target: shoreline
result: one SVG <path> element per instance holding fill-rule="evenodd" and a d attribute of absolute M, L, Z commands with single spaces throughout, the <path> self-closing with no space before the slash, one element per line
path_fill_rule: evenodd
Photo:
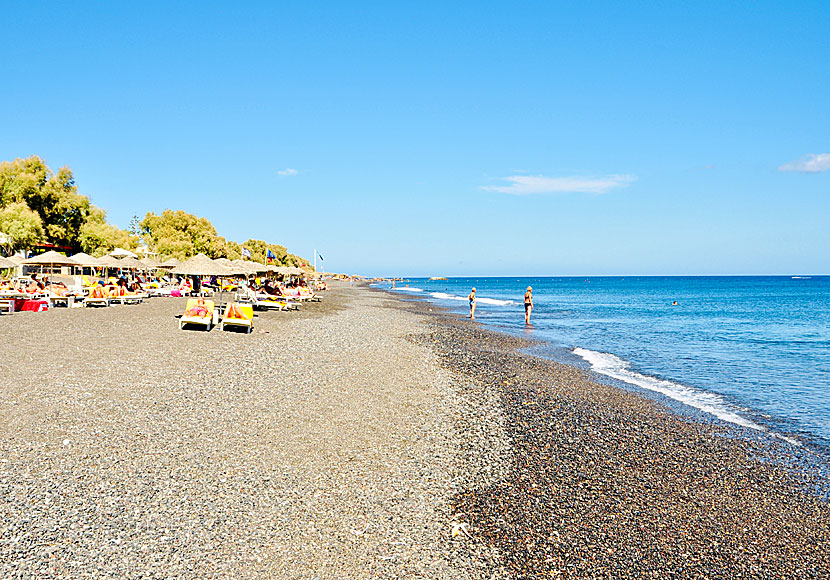
<path fill-rule="evenodd" d="M 638 395 L 671 409 L 674 413 L 701 423 L 719 425 L 734 431 L 734 437 L 760 442 L 770 447 L 786 443 L 794 448 L 777 454 L 784 462 L 797 455 L 797 469 L 803 469 L 805 463 L 811 463 L 813 471 L 822 472 L 824 480 L 815 490 L 821 496 L 830 500 L 830 441 L 808 432 L 779 430 L 776 425 L 787 419 L 777 418 L 770 422 L 764 411 L 743 407 L 741 402 L 729 401 L 730 405 L 748 416 L 727 417 L 735 412 L 728 408 L 710 410 L 686 401 L 680 397 L 608 374 L 594 370 L 591 363 L 572 349 L 552 344 L 541 338 L 522 336 L 519 328 L 498 327 L 477 319 L 473 321 L 487 331 L 528 342 L 521 350 L 527 354 L 576 368 L 588 374 L 591 381 L 615 387 Z M 433 309 L 444 310 L 450 318 L 456 317 L 469 322 L 464 312 L 436 304 L 425 295 L 400 289 L 394 290 L 387 288 L 371 287 L 375 290 L 386 292 L 404 301 L 421 301 L 431 304 Z M 645 375 L 635 372 L 635 376 L 658 382 L 666 381 L 679 385 L 678 379 L 656 375 Z M 700 389 L 701 394 L 711 392 Z M 725 397 L 716 392 L 715 397 Z M 613 353 L 607 356 L 617 357 Z"/>
<path fill-rule="evenodd" d="M 468 287 L 479 285 L 480 295 L 498 308 L 487 308 L 483 302 L 476 318 L 490 328 L 516 336 L 530 336 L 547 341 L 535 354 L 597 373 L 599 380 L 648 394 L 685 414 L 685 406 L 725 420 L 807 446 L 830 462 L 830 432 L 825 418 L 830 414 L 830 401 L 820 386 L 827 383 L 824 371 L 830 363 L 826 349 L 821 349 L 824 307 L 810 308 L 811 301 L 827 294 L 827 282 L 805 285 L 784 278 L 764 277 L 745 283 L 733 276 L 714 283 L 695 276 L 678 283 L 661 276 L 660 282 L 623 278 L 572 279 L 555 277 L 499 278 L 451 278 L 442 283 L 410 278 L 399 283 L 395 292 L 429 299 L 465 316 Z M 530 331 L 522 322 L 515 298 L 531 283 L 537 289 L 540 308 Z"/>
<path fill-rule="evenodd" d="M 497 484 L 474 487 L 456 496 L 453 506 L 458 518 L 468 520 L 473 534 L 502 555 L 488 566 L 518 578 L 557 575 L 561 577 L 640 577 L 644 574 L 687 577 L 826 577 L 830 564 L 830 505 L 809 491 L 813 475 L 770 462 L 770 442 L 734 436 L 742 428 L 679 415 L 652 397 L 596 381 L 583 369 L 531 355 L 525 350 L 536 342 L 486 328 L 419 297 L 372 289 L 389 295 L 402 308 L 427 316 L 428 338 L 423 343 L 438 352 L 442 366 L 472 382 L 475 389 L 499 400 L 511 451 L 509 476 Z"/>

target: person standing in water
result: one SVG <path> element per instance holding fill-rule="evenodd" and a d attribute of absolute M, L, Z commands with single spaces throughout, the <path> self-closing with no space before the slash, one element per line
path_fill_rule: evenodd
<path fill-rule="evenodd" d="M 525 314 L 525 320 L 526 324 L 530 324 L 530 317 L 533 307 L 532 291 L 532 287 L 528 285 L 526 292 L 524 296 Z"/>
<path fill-rule="evenodd" d="M 473 287 L 468 297 L 469 302 L 470 306 L 470 318 L 474 320 L 474 316 L 476 307 L 476 300 L 475 296 L 477 288 Z"/>

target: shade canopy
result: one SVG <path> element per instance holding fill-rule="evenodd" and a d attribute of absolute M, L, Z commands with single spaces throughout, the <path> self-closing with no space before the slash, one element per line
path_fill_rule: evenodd
<path fill-rule="evenodd" d="M 239 260 L 235 260 L 231 263 L 241 271 L 242 271 L 246 274 L 251 275 L 255 274 L 259 272 L 262 265 L 255 262 L 244 261 L 245 260 Z"/>
<path fill-rule="evenodd" d="M 121 248 L 116 248 L 112 251 L 108 255 L 118 258 L 129 257 L 133 258 L 137 258 L 137 254 L 125 249 Z"/>
<path fill-rule="evenodd" d="M 160 267 L 160 263 L 157 259 L 150 257 L 146 257 L 138 260 L 143 264 L 145 268 L 150 269 L 157 269 Z"/>
<path fill-rule="evenodd" d="M 1 256 L 0 257 L 0 269 L 16 268 L 17 264 Z"/>
<path fill-rule="evenodd" d="M 70 257 L 76 262 L 77 266 L 86 267 L 98 267 L 101 265 L 99 260 L 88 254 L 80 252 Z"/>
<path fill-rule="evenodd" d="M 56 265 L 65 266 L 72 266 L 79 265 L 73 259 L 63 255 L 53 250 L 41 254 L 30 258 L 24 261 L 24 265 L 48 265 L 52 266 Z"/>
<path fill-rule="evenodd" d="M 162 269 L 172 269 L 180 265 L 182 262 L 176 258 L 171 258 L 161 263 L 158 267 Z"/>
<path fill-rule="evenodd" d="M 284 276 L 302 275 L 305 274 L 305 271 L 297 267 L 289 266 L 276 267 L 275 271 L 280 274 Z"/>
<path fill-rule="evenodd" d="M 197 254 L 171 270 L 175 274 L 201 276 L 228 276 L 233 275 L 232 270 L 226 266 L 216 262 L 203 254 Z"/>
<path fill-rule="evenodd" d="M 147 268 L 146 265 L 137 259 L 132 257 L 126 257 L 120 260 L 119 260 L 121 268 L 136 269 L 141 269 L 143 270 Z"/>
<path fill-rule="evenodd" d="M 99 265 L 100 266 L 111 268 L 122 268 L 121 262 L 117 259 L 110 255 L 106 255 L 98 259 Z"/>

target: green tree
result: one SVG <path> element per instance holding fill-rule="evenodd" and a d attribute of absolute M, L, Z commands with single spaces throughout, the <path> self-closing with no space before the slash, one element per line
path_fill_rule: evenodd
<path fill-rule="evenodd" d="M 102 209 L 92 205 L 87 220 L 81 228 L 79 238 L 81 249 L 85 252 L 97 257 L 105 255 L 117 247 L 132 249 L 136 247 L 138 239 L 128 232 L 106 222 L 106 212 Z"/>
<path fill-rule="evenodd" d="M 28 158 L 0 163 L 0 207 L 5 207 L 10 204 L 23 202 L 40 216 L 44 233 L 45 241 L 58 245 L 79 249 L 79 239 L 80 229 L 86 221 L 90 210 L 89 198 L 78 193 L 72 172 L 68 167 L 63 167 L 54 174 L 39 156 L 32 156 Z"/>
<path fill-rule="evenodd" d="M 226 240 L 217 234 L 215 227 L 205 218 L 201 218 L 180 210 L 175 211 L 167 209 L 163 211 L 161 215 L 149 212 L 141 222 L 142 237 L 151 250 L 165 256 L 172 256 L 182 260 L 199 253 L 203 253 L 212 258 L 224 257 L 227 253 Z"/>
<path fill-rule="evenodd" d="M 236 260 L 241 258 L 241 252 L 242 246 L 236 242 L 228 240 L 225 245 L 225 257 L 232 260 Z"/>
<path fill-rule="evenodd" d="M 2 248 L 5 254 L 10 254 L 20 249 L 28 249 L 43 239 L 44 233 L 42 221 L 39 215 L 28 207 L 26 203 L 19 201 L 11 203 L 0 209 L 0 232 L 3 241 Z"/>

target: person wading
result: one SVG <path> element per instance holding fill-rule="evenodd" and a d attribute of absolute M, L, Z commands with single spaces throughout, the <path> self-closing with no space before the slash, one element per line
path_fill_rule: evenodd
<path fill-rule="evenodd" d="M 530 316 L 533 308 L 532 287 L 528 285 L 526 292 L 524 296 L 525 314 L 525 320 L 526 324 L 530 324 Z"/>
<path fill-rule="evenodd" d="M 474 316 L 476 307 L 476 299 L 475 295 L 476 293 L 476 289 L 477 288 L 473 287 L 468 297 L 469 302 L 470 306 L 470 318 L 474 320 Z"/>

